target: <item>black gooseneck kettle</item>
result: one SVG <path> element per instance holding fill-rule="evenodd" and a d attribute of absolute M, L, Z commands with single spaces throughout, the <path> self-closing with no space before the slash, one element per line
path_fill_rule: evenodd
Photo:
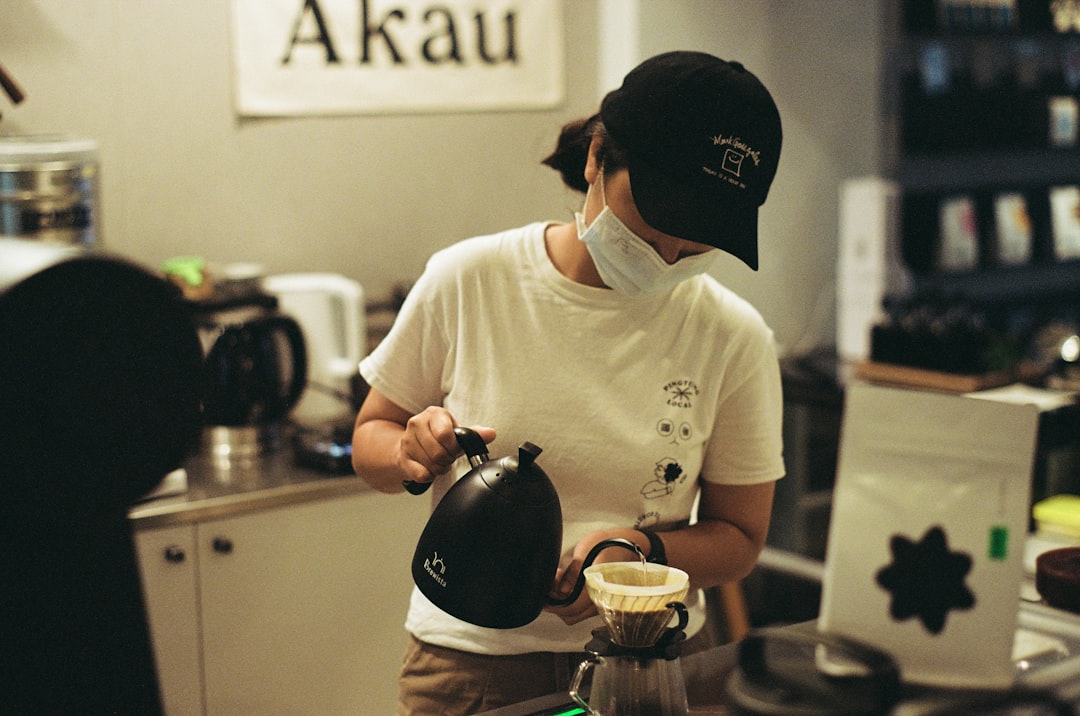
<path fill-rule="evenodd" d="M 560 600 L 549 599 L 562 548 L 562 513 L 558 496 L 547 474 L 535 463 L 542 449 L 528 441 L 521 444 L 516 455 L 489 460 L 484 442 L 475 431 L 460 426 L 453 431 L 473 468 L 453 485 L 433 511 L 419 539 L 412 563 L 412 576 L 420 591 L 439 608 L 458 618 L 478 626 L 503 629 L 521 627 L 535 620 L 546 605 L 566 606 L 577 599 L 586 583 L 582 573 L 570 595 Z M 600 541 L 587 555 L 582 571 L 607 547 L 618 546 L 644 556 L 636 544 L 626 539 Z M 404 483 L 412 494 L 422 494 L 431 483 Z"/>

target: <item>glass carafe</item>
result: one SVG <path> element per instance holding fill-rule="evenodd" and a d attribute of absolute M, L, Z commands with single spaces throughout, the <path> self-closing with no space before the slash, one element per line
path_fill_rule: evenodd
<path fill-rule="evenodd" d="M 590 716 L 684 716 L 689 712 L 684 680 L 678 658 L 670 659 L 627 655 L 617 656 L 604 656 L 594 655 L 579 666 L 570 689 L 570 696 L 585 708 Z M 589 670 L 593 671 L 591 692 L 587 703 L 579 694 L 582 681 Z"/>
<path fill-rule="evenodd" d="M 687 696 L 679 659 L 688 617 L 686 606 L 678 601 L 667 602 L 658 610 L 651 608 L 652 596 L 624 594 L 620 601 L 626 611 L 599 608 L 609 626 L 596 629 L 585 649 L 591 656 L 578 666 L 568 694 L 592 716 L 685 716 L 688 712 Z M 631 587 L 635 591 L 671 590 L 685 595 L 684 573 L 666 568 L 678 574 L 664 586 L 656 585 Z M 594 583 L 590 592 L 595 603 L 602 604 L 610 593 L 631 590 L 610 582 L 602 590 Z M 581 696 L 582 686 L 590 670 L 592 674 L 591 692 L 587 701 Z M 627 635 L 639 636 L 654 634 L 650 643 L 628 640 Z M 608 567 L 606 574 L 622 576 L 622 571 Z M 664 628 L 674 614 L 678 620 L 675 626 Z M 625 628 L 632 623 L 634 628 Z"/>

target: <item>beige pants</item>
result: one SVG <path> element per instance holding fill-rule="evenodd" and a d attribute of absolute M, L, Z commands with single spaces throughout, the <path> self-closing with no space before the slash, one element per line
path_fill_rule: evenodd
<path fill-rule="evenodd" d="M 441 716 L 470 715 L 562 691 L 568 692 L 570 682 L 577 667 L 587 656 L 583 653 L 535 653 L 507 656 L 496 656 L 468 653 L 424 643 L 410 636 L 399 683 L 398 716 L 436 715 Z"/>
<path fill-rule="evenodd" d="M 559 692 L 568 693 L 570 682 L 579 664 L 589 656 L 584 653 L 555 653 L 545 652 L 506 656 L 496 656 L 468 653 L 424 643 L 411 636 L 400 674 L 397 716 L 468 716 Z M 683 643 L 679 654 L 686 656 L 722 643 L 710 629 L 704 628 Z"/>

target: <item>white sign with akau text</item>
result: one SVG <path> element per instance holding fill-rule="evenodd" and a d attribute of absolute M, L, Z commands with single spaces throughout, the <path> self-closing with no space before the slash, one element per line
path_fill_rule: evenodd
<path fill-rule="evenodd" d="M 231 0 L 235 109 L 240 116 L 287 116 L 543 109 L 559 105 L 564 99 L 562 0 Z"/>

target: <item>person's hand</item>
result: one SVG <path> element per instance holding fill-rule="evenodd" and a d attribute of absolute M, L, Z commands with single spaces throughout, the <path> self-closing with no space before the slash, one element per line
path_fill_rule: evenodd
<path fill-rule="evenodd" d="M 557 570 L 554 586 L 550 594 L 552 599 L 565 599 L 571 594 L 583 569 L 584 560 L 595 545 L 604 540 L 622 538 L 635 542 L 641 540 L 643 535 L 632 529 L 592 531 L 574 546 L 569 563 Z M 546 606 L 545 610 L 556 614 L 568 625 L 575 624 L 597 614 L 597 609 L 588 594 L 587 589 L 583 588 L 581 593 L 574 602 L 566 606 Z M 618 546 L 609 546 L 599 553 L 592 564 L 635 560 L 639 557 L 628 549 Z"/>
<path fill-rule="evenodd" d="M 458 444 L 453 431 L 457 424 L 448 410 L 437 406 L 430 406 L 423 411 L 409 418 L 399 441 L 396 464 L 407 479 L 418 483 L 430 483 L 438 476 L 448 472 L 454 461 L 464 453 Z M 496 436 L 495 430 L 487 427 L 473 427 L 485 443 L 490 443 Z"/>

